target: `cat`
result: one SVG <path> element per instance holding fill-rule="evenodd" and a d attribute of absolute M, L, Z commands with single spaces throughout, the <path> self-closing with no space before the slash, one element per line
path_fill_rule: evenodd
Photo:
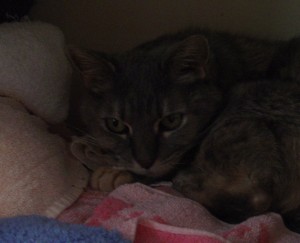
<path fill-rule="evenodd" d="M 93 185 L 104 184 L 101 181 L 103 165 L 105 171 L 113 175 L 111 184 L 105 189 L 111 190 L 114 186 L 115 179 L 121 174 L 124 179 L 121 184 L 136 178 L 146 181 L 158 180 L 172 177 L 178 167 L 187 165 L 192 161 L 193 153 L 203 134 L 225 106 L 228 92 L 233 85 L 242 81 L 263 78 L 275 79 L 278 75 L 284 80 L 296 79 L 299 74 L 289 67 L 297 61 L 289 41 L 269 41 L 223 33 L 195 30 L 187 30 L 174 34 L 166 35 L 145 43 L 122 53 L 110 54 L 71 48 L 70 53 L 72 59 L 82 75 L 83 83 L 79 114 L 82 124 L 78 126 L 82 132 L 81 137 L 73 142 L 78 146 L 73 146 L 73 153 L 94 170 L 100 169 L 93 178 Z"/>
<path fill-rule="evenodd" d="M 174 187 L 188 197 L 202 204 L 220 219 L 232 223 L 240 222 L 252 216 L 268 212 L 276 212 L 281 214 L 287 226 L 291 229 L 300 233 L 300 101 L 300 83 L 292 81 L 287 82 L 264 80 L 238 84 L 232 88 L 230 98 L 226 107 L 211 127 L 207 135 L 203 139 L 196 156 L 194 160 L 188 168 L 179 171 L 173 179 Z"/>

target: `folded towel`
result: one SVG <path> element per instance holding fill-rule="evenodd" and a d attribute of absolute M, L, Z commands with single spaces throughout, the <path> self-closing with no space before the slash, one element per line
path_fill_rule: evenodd
<path fill-rule="evenodd" d="M 239 224 L 229 224 L 221 221 L 214 217 L 202 206 L 196 202 L 179 195 L 169 187 L 162 187 L 158 190 L 138 183 L 121 186 L 104 198 L 102 194 L 98 192 L 98 198 L 95 191 L 86 192 L 73 206 L 62 213 L 59 217 L 60 221 L 71 222 L 76 218 L 81 218 L 83 223 L 93 226 L 99 226 L 120 231 L 126 238 L 132 240 L 136 243 L 158 243 L 162 242 L 166 243 L 170 242 L 174 243 L 178 242 L 182 243 L 189 242 L 212 242 L 216 243 L 223 242 L 252 243 L 259 242 L 263 243 L 270 242 L 274 243 L 278 242 L 287 243 L 300 242 L 300 235 L 289 230 L 285 226 L 280 215 L 274 213 L 270 213 L 250 218 Z"/>

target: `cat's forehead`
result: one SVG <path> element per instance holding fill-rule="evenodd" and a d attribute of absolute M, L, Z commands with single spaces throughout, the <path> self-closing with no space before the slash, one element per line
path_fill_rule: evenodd
<path fill-rule="evenodd" d="M 113 97 L 110 102 L 110 109 L 123 118 L 133 120 L 137 117 L 153 120 L 157 119 L 167 113 L 173 113 L 171 111 L 182 110 L 184 106 L 180 90 L 169 78 L 167 72 L 162 65 L 162 58 L 158 55 L 152 55 L 146 52 L 138 51 L 140 52 L 134 52 L 118 57 L 117 62 L 118 61 L 115 78 L 115 84 L 112 93 Z"/>
<path fill-rule="evenodd" d="M 145 95 L 145 92 L 140 92 L 124 93 L 121 95 L 118 93 L 113 93 L 106 95 L 103 101 L 101 110 L 103 111 L 102 117 L 116 117 L 121 119 L 131 124 L 137 121 L 139 122 L 154 123 L 159 119 L 171 113 L 178 112 L 184 112 L 186 108 L 186 104 L 184 98 L 176 90 L 167 92 L 163 95 L 153 94 L 155 93 Z"/>
<path fill-rule="evenodd" d="M 178 94 L 179 93 L 175 91 L 166 93 L 163 96 L 161 95 L 152 94 L 144 95 L 144 93 L 134 92 L 130 94 L 125 94 L 122 96 L 118 96 L 114 95 L 107 104 L 108 104 L 106 111 L 114 117 L 118 117 L 132 124 L 137 121 L 140 122 L 144 121 L 148 123 L 154 123 L 159 119 L 169 114 L 176 112 L 184 112 L 186 108 L 186 104 L 182 96 Z"/>
<path fill-rule="evenodd" d="M 118 66 L 115 77 L 115 84 L 114 91 L 118 98 L 124 103 L 129 103 L 131 107 L 138 109 L 144 108 L 142 109 L 148 111 L 152 109 L 156 102 L 159 102 L 165 94 L 168 89 L 168 81 L 165 75 L 165 71 L 160 68 L 159 60 L 152 58 L 146 54 L 142 55 L 141 53 L 129 53 L 131 54 L 125 55 L 118 59 Z"/>
<path fill-rule="evenodd" d="M 165 78 L 166 72 L 163 67 L 161 58 L 158 56 L 153 56 L 147 52 L 143 52 L 139 51 L 140 52 L 131 52 L 127 54 L 122 56 L 117 60 L 118 64 L 117 78 L 123 83 L 127 84 L 130 87 L 138 87 L 142 86 L 148 88 L 163 88 L 168 80 Z"/>

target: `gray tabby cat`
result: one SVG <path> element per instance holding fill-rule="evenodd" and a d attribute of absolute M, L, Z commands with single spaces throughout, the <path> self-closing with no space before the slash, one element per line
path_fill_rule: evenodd
<path fill-rule="evenodd" d="M 227 106 L 211 127 L 207 135 L 203 140 L 195 159 L 187 169 L 180 171 L 174 179 L 174 186 L 187 196 L 199 202 L 205 206 L 214 214 L 221 219 L 234 223 L 242 221 L 251 216 L 273 211 L 282 215 L 288 227 L 300 233 L 300 92 L 300 84 L 295 82 L 267 81 L 261 81 L 244 84 L 240 84 L 233 89 Z"/>
<path fill-rule="evenodd" d="M 189 165 L 203 136 L 220 112 L 226 105 L 228 92 L 232 86 L 245 80 L 280 77 L 285 80 L 298 79 L 299 75 L 297 71 L 298 62 L 297 39 L 288 42 L 259 40 L 251 38 L 207 31 L 191 30 L 171 35 L 167 35 L 139 46 L 124 53 L 108 54 L 76 49 L 71 49 L 71 56 L 81 72 L 84 82 L 80 104 L 80 117 L 82 121 L 80 128 L 83 132 L 83 136 L 73 141 L 73 153 L 96 172 L 92 176 L 92 187 L 104 190 L 111 190 L 120 184 L 131 181 L 136 177 L 155 179 L 165 179 L 172 176 L 178 169 Z"/>

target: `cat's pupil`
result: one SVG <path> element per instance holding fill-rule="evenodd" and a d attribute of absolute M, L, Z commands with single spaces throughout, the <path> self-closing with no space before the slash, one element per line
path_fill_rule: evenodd
<path fill-rule="evenodd" d="M 117 126 L 121 123 L 117 120 L 115 119 L 112 119 L 112 125 L 115 127 L 119 127 Z"/>
<path fill-rule="evenodd" d="M 172 115 L 168 117 L 167 116 L 167 121 L 172 124 L 173 123 L 175 122 L 173 121 L 176 121 L 177 116 L 173 115 Z"/>
<path fill-rule="evenodd" d="M 162 119 L 160 123 L 160 130 L 163 131 L 171 131 L 176 129 L 179 128 L 182 123 L 183 119 L 183 114 L 181 113 L 176 113 L 167 116 Z"/>
<path fill-rule="evenodd" d="M 114 133 L 119 134 L 124 134 L 128 133 L 128 128 L 123 122 L 118 119 L 114 118 L 106 118 L 105 121 L 106 126 L 108 130 Z"/>

